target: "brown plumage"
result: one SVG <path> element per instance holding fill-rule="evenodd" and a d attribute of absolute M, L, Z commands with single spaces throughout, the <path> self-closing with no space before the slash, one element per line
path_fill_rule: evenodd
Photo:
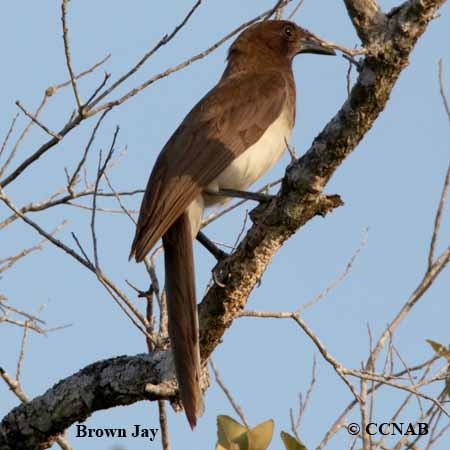
<path fill-rule="evenodd" d="M 159 239 L 163 239 L 169 318 L 169 329 L 181 399 L 191 428 L 195 426 L 197 417 L 203 413 L 203 404 L 199 381 L 201 372 L 198 341 L 197 308 L 195 294 L 195 279 L 192 240 L 198 234 L 203 208 L 222 201 L 219 197 L 204 194 L 206 190 L 229 189 L 245 189 L 270 168 L 281 155 L 295 121 L 295 85 L 291 65 L 294 55 L 304 52 L 335 54 L 332 50 L 317 37 L 289 21 L 266 21 L 254 25 L 245 30 L 230 47 L 227 67 L 219 82 L 189 113 L 161 151 L 149 179 L 142 203 L 135 236 L 130 256 L 141 262 Z"/>

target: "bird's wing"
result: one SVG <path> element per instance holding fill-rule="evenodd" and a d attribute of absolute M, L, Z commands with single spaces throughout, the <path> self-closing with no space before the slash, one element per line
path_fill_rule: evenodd
<path fill-rule="evenodd" d="M 130 257 L 134 256 L 140 262 L 166 231 L 200 193 L 237 157 L 257 141 L 282 112 L 289 94 L 288 82 L 281 73 L 275 72 L 243 74 L 222 81 L 205 96 L 190 112 L 169 140 L 158 157 L 148 182 L 142 203 L 135 236 L 132 246 Z"/>

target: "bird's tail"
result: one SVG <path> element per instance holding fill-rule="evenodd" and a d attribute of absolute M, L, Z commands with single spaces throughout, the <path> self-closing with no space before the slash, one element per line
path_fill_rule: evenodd
<path fill-rule="evenodd" d="M 195 291 L 195 279 L 192 234 L 188 213 L 184 213 L 178 218 L 163 236 L 163 242 L 165 258 L 165 272 L 170 338 L 173 351 L 176 373 L 180 391 L 180 396 L 191 428 L 195 427 L 198 416 L 203 414 L 204 406 L 199 382 L 201 373 L 200 362 L 197 307 Z"/>

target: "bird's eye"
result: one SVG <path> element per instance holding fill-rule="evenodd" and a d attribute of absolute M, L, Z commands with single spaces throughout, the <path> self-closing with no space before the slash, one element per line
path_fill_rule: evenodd
<path fill-rule="evenodd" d="M 293 36 L 294 32 L 293 27 L 289 25 L 288 25 L 284 27 L 284 34 L 287 38 L 291 38 Z"/>

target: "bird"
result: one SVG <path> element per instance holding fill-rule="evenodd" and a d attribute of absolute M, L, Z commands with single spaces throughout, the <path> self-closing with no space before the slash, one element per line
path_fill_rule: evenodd
<path fill-rule="evenodd" d="M 140 263 L 161 238 L 164 249 L 165 280 L 170 338 L 180 396 L 189 424 L 193 430 L 204 409 L 203 399 L 200 386 L 201 368 L 193 248 L 193 241 L 199 232 L 203 211 L 208 207 L 225 203 L 231 195 L 220 194 L 230 189 L 238 196 L 270 169 L 285 151 L 295 121 L 296 109 L 296 89 L 292 66 L 293 57 L 302 53 L 335 55 L 331 44 L 291 21 L 283 20 L 268 20 L 254 24 L 243 31 L 229 47 L 224 73 L 216 85 L 195 105 L 172 135 L 158 156 L 150 175 L 141 205 L 130 256 Z"/>

